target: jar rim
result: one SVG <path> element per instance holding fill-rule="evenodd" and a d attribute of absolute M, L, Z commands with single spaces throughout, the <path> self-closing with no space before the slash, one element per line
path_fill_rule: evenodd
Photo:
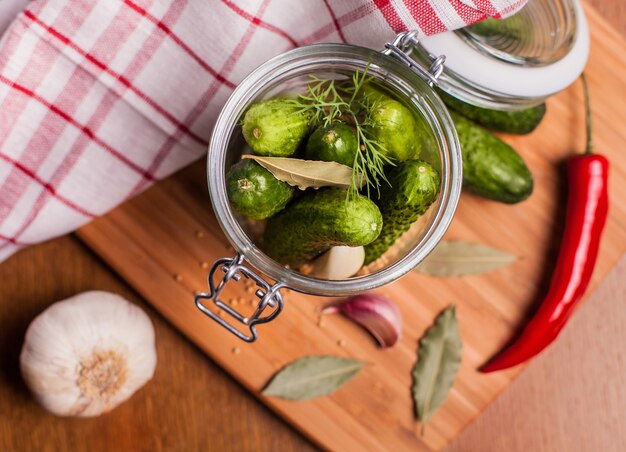
<path fill-rule="evenodd" d="M 470 45 L 458 32 L 452 31 L 421 38 L 413 54 L 418 61 L 430 61 L 430 54 L 446 56 L 446 62 L 438 84 L 441 89 L 462 101 L 484 108 L 508 110 L 517 110 L 533 106 L 542 102 L 548 97 L 564 89 L 577 79 L 583 70 L 588 57 L 590 40 L 588 27 L 583 9 L 578 0 L 567 0 L 568 5 L 572 8 L 575 25 L 574 41 L 567 53 L 557 61 L 541 66 L 514 64 L 490 55 Z"/>
<path fill-rule="evenodd" d="M 447 230 L 456 210 L 462 186 L 462 162 L 460 146 L 452 120 L 446 108 L 433 89 L 399 61 L 374 50 L 347 44 L 316 44 L 291 50 L 268 61 L 249 74 L 232 93 L 217 119 L 209 145 L 207 156 L 207 175 L 210 197 L 218 222 L 232 245 L 251 265 L 274 280 L 293 290 L 316 295 L 343 296 L 374 289 L 394 281 L 415 267 L 431 252 Z M 265 84 L 293 69 L 304 70 L 312 64 L 348 63 L 363 71 L 366 67 L 371 75 L 385 76 L 384 83 L 422 88 L 415 94 L 430 116 L 429 121 L 439 142 L 441 158 L 442 187 L 436 211 L 427 230 L 419 242 L 404 256 L 393 263 L 373 273 L 342 280 L 327 280 L 308 276 L 286 267 L 270 258 L 250 239 L 237 220 L 227 196 L 225 174 L 228 145 L 237 121 L 248 103 L 255 98 Z"/>

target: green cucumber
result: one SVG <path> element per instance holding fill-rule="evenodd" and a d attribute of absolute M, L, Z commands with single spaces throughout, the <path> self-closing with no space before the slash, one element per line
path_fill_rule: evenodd
<path fill-rule="evenodd" d="M 321 189 L 317 191 L 306 193 L 281 212 L 268 220 L 263 239 L 263 248 L 270 257 L 283 264 L 293 267 L 298 267 L 334 246 L 363 246 L 375 240 L 382 228 L 382 216 L 376 204 L 364 196 L 358 195 L 347 198 L 347 191 L 342 189 Z"/>
<path fill-rule="evenodd" d="M 242 131 L 244 138 L 255 154 L 264 156 L 287 157 L 294 155 L 309 132 L 311 115 L 295 105 L 291 99 L 283 98 L 273 98 L 253 104 L 246 112 L 243 119 Z"/>
<path fill-rule="evenodd" d="M 433 140 L 428 126 L 420 116 L 406 105 L 398 100 L 383 88 L 373 83 L 365 83 L 362 89 L 362 95 L 372 107 L 368 114 L 367 123 L 364 128 L 367 136 L 380 144 L 385 151 L 385 155 L 395 162 L 401 162 L 419 158 L 425 150 L 430 150 L 433 146 Z"/>
<path fill-rule="evenodd" d="M 319 127 L 312 133 L 308 140 L 305 153 L 305 158 L 311 160 L 334 161 L 351 167 L 353 166 L 358 146 L 358 142 L 355 130 L 346 124 L 340 122 L 336 122 L 326 127 Z"/>
<path fill-rule="evenodd" d="M 453 110 L 465 117 L 489 129 L 514 134 L 527 134 L 531 132 L 538 126 L 545 114 L 546 110 L 546 103 L 521 110 L 513 111 L 509 111 L 495 110 L 483 108 L 469 104 L 457 99 L 441 90 L 438 90 L 438 93 L 446 105 Z"/>
<path fill-rule="evenodd" d="M 410 227 L 432 204 L 437 198 L 440 187 L 440 177 L 437 171 L 427 162 L 419 160 L 405 162 L 389 170 L 387 174 L 387 178 L 390 184 L 383 184 L 378 201 L 375 203 L 379 206 L 383 220 L 383 228 L 377 239 L 365 247 L 365 264 L 369 264 L 378 258 L 394 244 L 399 237 L 407 231 Z"/>
<path fill-rule="evenodd" d="M 374 104 L 369 116 L 370 124 L 365 128 L 372 138 L 384 149 L 386 156 L 395 162 L 402 162 L 415 159 L 419 157 L 421 148 L 418 126 L 412 112 L 406 107 L 396 100 L 389 98 L 379 98 Z"/>
<path fill-rule="evenodd" d="M 371 82 L 366 82 L 362 87 L 360 94 L 365 97 L 372 101 L 387 99 L 393 99 L 393 97 L 386 89 L 379 85 L 375 83 Z"/>
<path fill-rule="evenodd" d="M 231 167 L 227 175 L 227 192 L 233 206 L 240 214 L 252 219 L 261 220 L 272 216 L 284 208 L 293 197 L 295 189 L 286 183 L 275 178 L 270 172 L 254 161 L 249 159 L 244 159 Z"/>
<path fill-rule="evenodd" d="M 480 196 L 505 203 L 517 203 L 529 197 L 533 189 L 533 177 L 520 155 L 510 146 L 485 129 L 455 113 L 450 111 L 458 135 L 463 157 L 463 177 L 464 187 L 470 191 Z"/>
<path fill-rule="evenodd" d="M 377 142 L 382 147 L 384 154 L 394 162 L 400 162 L 419 158 L 422 146 L 422 128 L 411 110 L 400 102 L 389 97 L 380 95 L 374 97 L 373 108 L 369 111 L 368 123 L 364 128 L 368 137 Z"/>

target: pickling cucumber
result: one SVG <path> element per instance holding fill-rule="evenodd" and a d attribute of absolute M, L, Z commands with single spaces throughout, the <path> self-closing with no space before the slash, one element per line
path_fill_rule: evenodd
<path fill-rule="evenodd" d="M 505 203 L 517 203 L 529 197 L 533 189 L 533 177 L 520 155 L 510 146 L 482 127 L 451 111 L 450 114 L 453 120 L 459 139 L 463 160 L 463 178 L 464 188 L 480 196 Z"/>
<path fill-rule="evenodd" d="M 438 92 L 441 98 L 448 107 L 465 117 L 489 129 L 508 133 L 519 134 L 527 134 L 531 132 L 538 126 L 545 114 L 546 110 L 546 103 L 521 110 L 513 111 L 507 111 L 487 109 L 472 105 L 459 100 L 439 89 Z"/>
<path fill-rule="evenodd" d="M 334 161 L 351 167 L 353 166 L 358 146 L 358 142 L 355 130 L 346 124 L 340 122 L 336 122 L 326 127 L 318 127 L 310 136 L 306 145 L 305 158 L 311 160 Z"/>
<path fill-rule="evenodd" d="M 421 150 L 420 129 L 411 110 L 398 101 L 388 98 L 381 98 L 374 103 L 369 115 L 369 123 L 365 128 L 370 137 L 379 143 L 387 157 L 396 162 L 401 162 L 418 158 Z"/>
<path fill-rule="evenodd" d="M 432 204 L 437 198 L 440 187 L 440 177 L 437 171 L 427 162 L 420 160 L 414 160 L 405 162 L 389 170 L 387 174 L 388 184 L 383 184 L 378 201 L 375 203 L 379 206 L 383 220 L 383 228 L 377 239 L 365 247 L 365 265 L 373 262 L 392 246 L 401 235 L 407 231 L 410 227 Z"/>
<path fill-rule="evenodd" d="M 379 143 L 384 154 L 394 162 L 401 162 L 419 158 L 422 150 L 428 141 L 429 133 L 423 124 L 410 109 L 379 86 L 367 82 L 362 89 L 362 95 L 371 105 L 366 124 L 364 128 L 367 136 Z"/>
<path fill-rule="evenodd" d="M 254 161 L 249 159 L 244 159 L 231 167 L 227 175 L 227 192 L 233 206 L 240 214 L 252 219 L 260 220 L 270 217 L 284 208 L 294 195 L 295 188 L 275 178 L 270 172 Z"/>
<path fill-rule="evenodd" d="M 308 134 L 310 127 L 309 123 L 311 115 L 294 104 L 292 100 L 284 98 L 273 98 L 253 104 L 244 115 L 242 129 L 243 136 L 255 154 L 264 156 L 283 157 L 289 157 L 295 154 L 298 148 Z"/>
<path fill-rule="evenodd" d="M 334 246 L 349 246 L 353 247 L 366 245 L 376 239 L 380 233 L 383 221 L 379 209 L 374 202 L 361 195 L 347 197 L 347 191 L 342 189 L 331 189 L 327 188 L 305 194 L 282 211 L 268 220 L 263 239 L 263 248 L 270 257 L 285 265 L 296 267 L 310 260 Z"/>

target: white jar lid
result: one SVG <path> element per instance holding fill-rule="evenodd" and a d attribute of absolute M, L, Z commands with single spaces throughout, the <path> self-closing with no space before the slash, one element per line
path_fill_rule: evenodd
<path fill-rule="evenodd" d="M 589 32 L 584 12 L 578 0 L 574 4 L 576 20 L 576 31 L 575 40 L 570 50 L 563 58 L 544 66 L 526 66 L 508 63 L 487 55 L 471 46 L 453 31 L 419 39 L 421 46 L 428 52 L 437 56 L 446 55 L 444 74 L 448 71 L 454 72 L 456 77 L 464 79 L 471 85 L 477 85 L 507 96 L 527 98 L 544 98 L 563 90 L 579 77 L 585 67 L 589 51 Z M 446 86 L 441 87 L 447 91 Z"/>

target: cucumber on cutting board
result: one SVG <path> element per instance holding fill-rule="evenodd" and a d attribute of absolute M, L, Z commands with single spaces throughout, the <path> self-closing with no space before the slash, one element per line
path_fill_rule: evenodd
<path fill-rule="evenodd" d="M 440 177 L 437 171 L 427 162 L 419 160 L 405 162 L 389 170 L 387 174 L 388 184 L 382 184 L 380 196 L 377 202 L 383 218 L 383 228 L 377 239 L 365 247 L 365 265 L 373 262 L 392 246 L 399 237 L 407 231 L 410 227 L 432 204 L 437 198 L 440 187 Z"/>
<path fill-rule="evenodd" d="M 533 177 L 520 155 L 510 146 L 485 129 L 475 124 L 456 113 L 451 111 L 450 114 L 454 122 L 459 139 L 463 160 L 463 178 L 464 188 L 476 194 L 489 199 L 506 203 L 517 203 L 529 197 L 533 189 Z"/>
<path fill-rule="evenodd" d="M 366 245 L 376 239 L 380 233 L 383 220 L 378 207 L 365 196 L 359 195 L 347 197 L 347 191 L 342 189 L 331 189 L 327 188 L 305 194 L 282 211 L 269 219 L 263 237 L 263 249 L 273 259 L 285 265 L 296 267 L 310 260 L 334 246 L 348 246 L 353 247 Z"/>
<path fill-rule="evenodd" d="M 515 111 L 509 111 L 495 110 L 483 108 L 466 103 L 438 89 L 437 91 L 441 98 L 448 107 L 465 117 L 489 129 L 514 134 L 527 134 L 531 132 L 538 126 L 545 114 L 547 105 L 543 103 L 537 106 Z"/>

